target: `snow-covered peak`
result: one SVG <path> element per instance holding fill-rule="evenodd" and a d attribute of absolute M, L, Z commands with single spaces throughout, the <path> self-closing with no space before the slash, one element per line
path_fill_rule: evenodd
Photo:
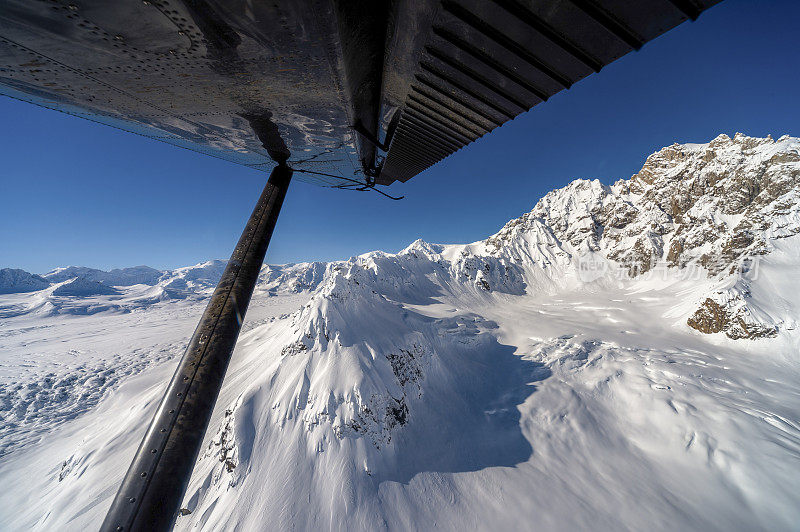
<path fill-rule="evenodd" d="M 402 250 L 399 254 L 416 255 L 420 254 L 432 258 L 439 258 L 445 250 L 446 246 L 439 244 L 435 244 L 427 242 L 421 239 L 417 239 L 411 244 Z"/>
<path fill-rule="evenodd" d="M 121 292 L 112 287 L 86 277 L 78 277 L 78 278 L 60 285 L 52 293 L 53 296 L 77 296 L 81 297 L 103 295 L 116 295 Z"/>
<path fill-rule="evenodd" d="M 536 204 L 532 211 L 511 222 L 486 241 L 497 254 L 530 238 L 538 244 L 547 234 L 557 240 L 556 247 L 571 255 L 599 251 L 607 258 L 623 264 L 633 276 L 647 271 L 662 259 L 679 268 L 698 261 L 713 275 L 729 270 L 743 257 L 768 251 L 770 239 L 790 236 L 800 231 L 800 190 L 800 139 L 786 136 L 776 141 L 771 138 L 752 138 L 739 133 L 732 138 L 723 134 L 705 144 L 673 144 L 649 156 L 640 172 L 609 187 L 599 182 L 580 179 L 549 193 Z"/>
<path fill-rule="evenodd" d="M 47 288 L 50 284 L 47 280 L 38 275 L 32 274 L 20 269 L 4 268 L 0 270 L 0 294 L 21 293 L 37 291 Z"/>
<path fill-rule="evenodd" d="M 223 260 L 211 260 L 191 266 L 179 268 L 164 273 L 160 280 L 159 285 L 168 290 L 174 291 L 208 291 L 213 290 L 224 272 L 227 262 Z"/>
<path fill-rule="evenodd" d="M 306 262 L 302 263 L 279 265 L 264 265 L 259 275 L 257 289 L 270 292 L 283 291 L 297 293 L 316 289 L 325 277 L 330 264 L 323 262 Z"/>
<path fill-rule="evenodd" d="M 81 277 L 90 280 L 100 282 L 109 286 L 129 286 L 137 284 L 155 285 L 165 272 L 143 265 L 119 269 L 113 269 L 109 271 L 86 267 L 74 266 L 56 268 L 42 276 L 51 282 L 58 283 Z"/>

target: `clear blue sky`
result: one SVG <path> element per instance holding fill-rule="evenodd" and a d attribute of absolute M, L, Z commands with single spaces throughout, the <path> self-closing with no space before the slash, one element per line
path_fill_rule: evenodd
<path fill-rule="evenodd" d="M 530 210 L 540 196 L 578 177 L 595 178 L 608 183 L 635 173 L 649 153 L 674 142 L 706 142 L 720 133 L 742 132 L 754 136 L 800 135 L 800 3 L 795 0 L 725 0 L 692 23 L 679 27 L 509 123 L 406 184 L 391 186 L 389 192 L 407 196 L 396 203 L 374 194 L 331 190 L 293 182 L 266 259 L 272 263 L 345 258 L 374 249 L 397 251 L 419 237 L 432 242 L 453 243 L 475 241 L 494 233 L 508 220 Z M 57 266 L 78 265 L 107 268 L 146 264 L 163 269 L 229 256 L 267 176 L 259 172 L 0 96 L 0 267 L 17 267 L 40 273 Z"/>

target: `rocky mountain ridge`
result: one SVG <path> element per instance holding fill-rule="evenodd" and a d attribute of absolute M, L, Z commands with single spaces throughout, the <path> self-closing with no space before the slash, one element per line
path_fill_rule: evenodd
<path fill-rule="evenodd" d="M 713 275 L 732 269 L 740 258 L 763 254 L 769 251 L 769 241 L 794 235 L 800 232 L 799 202 L 800 194 L 800 139 L 785 136 L 775 141 L 770 137 L 760 139 L 737 134 L 733 139 L 723 134 L 706 144 L 677 144 L 664 148 L 648 157 L 641 171 L 630 178 L 607 186 L 598 181 L 576 180 L 563 188 L 550 192 L 527 214 L 510 222 L 486 242 L 497 253 L 523 233 L 530 233 L 542 225 L 557 241 L 557 245 L 571 253 L 598 252 L 627 267 L 631 276 L 647 272 L 660 260 L 666 260 L 670 266 L 683 267 L 697 261 Z"/>
<path fill-rule="evenodd" d="M 630 178 L 607 186 L 598 181 L 578 180 L 545 196 L 530 213 L 512 221 L 486 241 L 487 251 L 492 255 L 520 260 L 519 243 L 537 247 L 540 262 L 560 257 L 562 263 L 590 257 L 592 261 L 606 261 L 604 267 L 620 269 L 630 278 L 640 277 L 658 266 L 674 271 L 691 271 L 692 275 L 718 279 L 724 287 L 708 295 L 697 310 L 687 321 L 688 325 L 704 333 L 722 332 L 734 339 L 774 336 L 775 327 L 761 322 L 747 306 L 748 287 L 746 281 L 759 257 L 771 252 L 777 241 L 800 234 L 800 139 L 784 136 L 778 139 L 748 137 L 738 132 L 733 138 L 723 134 L 706 144 L 677 144 L 664 148 L 648 157 L 641 171 Z"/>

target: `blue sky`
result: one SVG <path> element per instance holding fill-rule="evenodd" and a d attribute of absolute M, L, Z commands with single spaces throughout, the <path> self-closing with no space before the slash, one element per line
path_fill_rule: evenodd
<path fill-rule="evenodd" d="M 497 231 L 506 221 L 531 209 L 539 197 L 575 178 L 597 178 L 606 183 L 635 174 L 649 153 L 674 142 L 705 142 L 722 132 L 732 135 L 738 131 L 754 136 L 800 135 L 799 2 L 792 0 L 726 0 L 691 23 L 679 27 L 514 120 L 407 183 L 393 186 L 387 191 L 407 197 L 396 203 L 374 194 L 321 189 L 298 181 L 292 184 L 266 259 L 270 263 L 339 259 L 376 249 L 398 251 L 417 238 L 445 244 L 479 240 Z M 229 256 L 267 176 L 260 172 L 0 96 L 0 265 L 42 273 L 57 266 L 78 265 L 107 268 L 146 264 L 163 269 Z"/>

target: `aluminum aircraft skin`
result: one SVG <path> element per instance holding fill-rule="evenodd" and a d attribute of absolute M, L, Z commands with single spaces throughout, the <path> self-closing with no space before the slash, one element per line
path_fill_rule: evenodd
<path fill-rule="evenodd" d="M 0 14 L 0 93 L 107 124 L 260 170 L 275 165 L 271 153 L 287 152 L 291 167 L 378 184 L 405 181 L 476 139 L 675 26 L 698 15 L 719 0 L 549 0 L 405 0 L 373 2 L 322 0 L 263 1 L 181 0 L 110 1 L 104 0 L 2 0 Z M 351 181 L 302 172 L 296 177 L 324 185 L 353 185 Z"/>
<path fill-rule="evenodd" d="M 109 511 L 102 530 L 167 530 L 172 527 L 223 380 L 291 175 L 324 186 L 365 190 L 411 178 L 485 134 L 679 24 L 694 18 L 720 0 L 412 0 L 380 1 L 316 0 L 267 1 L 253 0 L 0 0 L 0 93 L 250 167 L 273 171 Z"/>

